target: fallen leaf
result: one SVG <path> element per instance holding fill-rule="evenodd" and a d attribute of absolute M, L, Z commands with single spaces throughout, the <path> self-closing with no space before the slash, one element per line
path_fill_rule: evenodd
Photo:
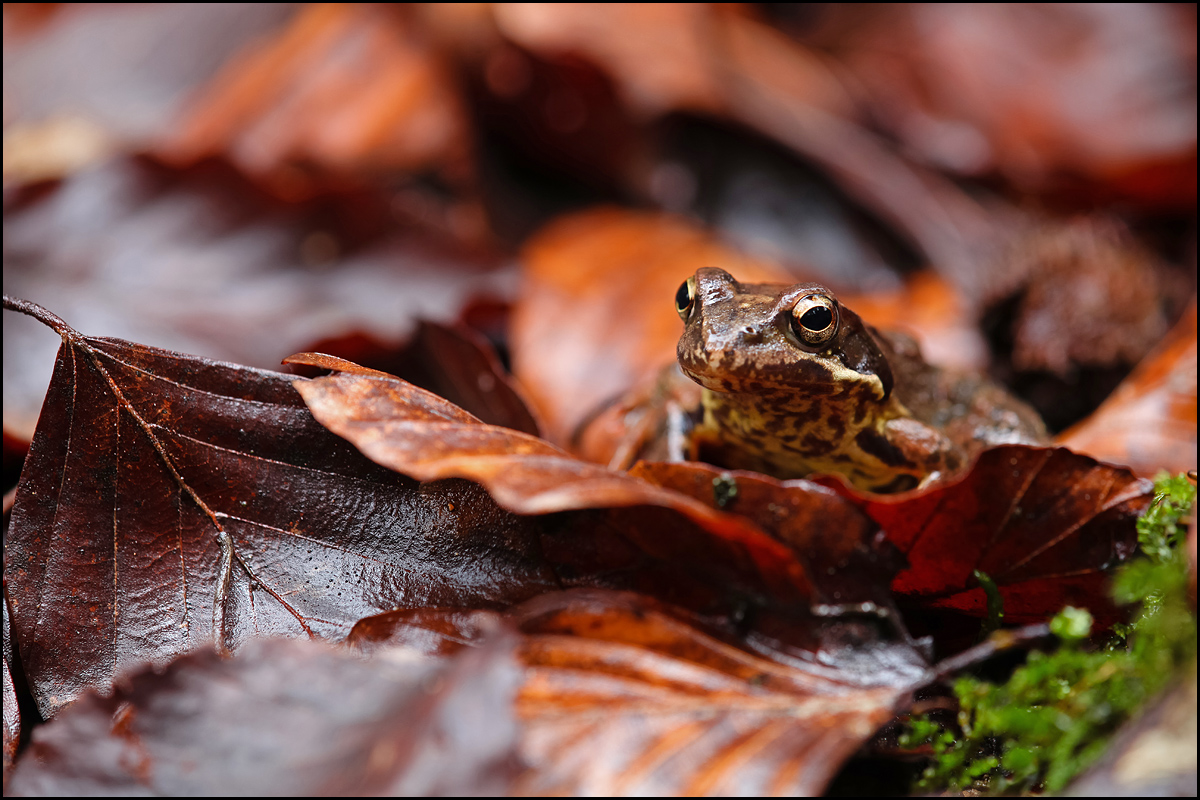
<path fill-rule="evenodd" d="M 283 26 L 296 12 L 291 4 L 243 4 L 220 6 L 166 5 L 53 5 L 48 8 L 52 13 L 35 28 L 22 28 L 18 18 L 29 14 L 7 6 L 4 10 L 4 95 L 7 99 L 5 126 L 5 179 L 10 181 L 9 133 L 33 131 L 51 119 L 70 126 L 87 138 L 98 137 L 126 153 L 170 137 L 188 98 L 205 84 L 237 50 Z M 22 166 L 39 166 L 44 173 L 61 142 L 26 142 L 39 152 L 24 152 Z M 59 166 L 79 167 L 97 162 L 83 161 Z"/>
<path fill-rule="evenodd" d="M 579 53 L 614 73 L 626 101 L 644 116 L 679 107 L 712 109 L 717 98 L 709 57 L 704 48 L 704 38 L 695 34 L 711 22 L 711 9 L 702 3 L 620 5 L 610 8 L 597 4 L 494 4 L 495 24 L 503 34 L 528 49 L 552 56 Z"/>
<path fill-rule="evenodd" d="M 532 413 L 522 388 L 501 363 L 494 349 L 483 337 L 465 325 L 448 326 L 422 320 L 418 325 L 407 351 L 410 355 L 392 371 L 450 401 L 487 423 L 539 436 L 540 425 Z"/>
<path fill-rule="evenodd" d="M 399 223 L 388 192 L 347 191 L 292 205 L 271 197 L 227 165 L 211 162 L 180 171 L 143 158 L 121 158 L 71 177 L 55 186 L 15 191 L 5 199 L 4 232 L 5 292 L 50 306 L 82 330 L 256 367 L 272 368 L 283 354 L 311 346 L 314 342 L 356 332 L 396 345 L 414 332 L 417 317 L 451 323 L 471 298 L 508 296 L 514 273 L 495 270 L 496 262 Z M 26 439 L 31 438 L 53 363 L 56 339 L 26 317 L 4 314 L 4 415 L 6 429 Z"/>
<path fill-rule="evenodd" d="M 451 656 L 466 646 L 480 644 L 490 632 L 497 630 L 501 619 L 499 614 L 488 611 L 421 607 L 419 608 L 397 609 L 366 617 L 357 622 L 345 640 L 346 646 L 366 655 L 374 655 L 392 648 L 398 648 L 433 657 Z"/>
<path fill-rule="evenodd" d="M 923 681 L 926 669 L 907 646 L 860 642 L 859 654 L 872 664 L 864 673 L 795 661 L 787 663 L 740 650 L 672 617 L 666 609 L 634 596 L 572 593 L 542 597 L 523 607 L 517 622 L 525 636 L 519 653 L 529 672 L 516 700 L 522 727 L 522 754 L 531 767 L 516 781 L 516 794 L 597 795 L 819 795 L 841 766 L 904 703 L 912 686 Z"/>
<path fill-rule="evenodd" d="M 30 688 L 47 719 L 88 687 L 106 687 L 115 675 L 134 664 L 164 661 L 198 646 L 235 649 L 250 637 L 275 634 L 339 639 L 358 618 L 407 602 L 470 607 L 504 605 L 558 586 L 552 571 L 539 564 L 536 524 L 498 510 L 478 487 L 459 481 L 418 484 L 372 464 L 313 420 L 287 376 L 224 364 L 115 340 L 84 338 L 48 314 L 33 310 L 58 330 L 64 342 L 18 491 L 6 542 L 5 573 L 14 634 Z"/>
<path fill-rule="evenodd" d="M 909 565 L 897 574 L 891 585 L 896 595 L 932 608 L 957 610 L 977 616 L 987 615 L 986 596 L 972 573 L 982 570 L 995 582 L 1004 601 L 1005 621 L 1015 623 L 1042 621 L 1066 605 L 1089 608 L 1103 625 L 1118 619 L 1108 596 L 1108 570 L 1134 554 L 1137 542 L 1135 520 L 1152 499 L 1152 485 L 1131 472 L 1061 448 L 1008 445 L 985 449 L 965 475 L 946 484 L 892 496 L 863 494 L 828 476 L 817 479 L 854 501 L 886 531 L 888 539 L 906 556 Z"/>
<path fill-rule="evenodd" d="M 1069 192 L 1095 204 L 1100 196 L 1119 197 L 1152 206 L 1194 204 L 1196 128 L 1187 100 L 1194 70 L 1195 9 L 1172 5 L 956 6 L 938 5 L 887 6 L 839 30 L 850 32 L 840 42 L 829 42 L 872 100 L 876 118 L 931 163 L 967 174 L 999 172 L 1020 189 L 1038 192 Z"/>
<path fill-rule="evenodd" d="M 504 613 L 520 631 L 517 654 L 526 671 L 516 699 L 521 754 L 527 766 L 510 790 L 514 794 L 604 795 L 694 795 L 699 794 L 810 795 L 819 793 L 850 755 L 905 704 L 912 689 L 929 678 L 929 669 L 909 644 L 860 619 L 795 615 L 786 621 L 809 643 L 802 650 L 776 649 L 770 639 L 713 629 L 706 619 L 640 595 L 602 590 L 577 590 L 541 596 Z M 385 652 L 389 646 L 417 647 L 421 652 L 456 653 L 480 642 L 488 620 L 486 615 L 424 609 L 388 612 L 359 622 L 349 640 L 368 652 Z"/>
<path fill-rule="evenodd" d="M 811 606 L 821 606 L 831 616 L 838 609 L 889 609 L 891 600 L 886 586 L 902 564 L 880 541 L 885 536 L 847 500 L 832 489 L 804 480 L 782 482 L 768 476 L 746 471 L 727 471 L 699 463 L 638 462 L 629 474 L 695 498 L 702 503 L 747 517 L 774 538 L 789 545 L 812 582 Z"/>
<path fill-rule="evenodd" d="M 0 752 L 5 785 L 10 773 L 22 735 L 23 722 L 12 674 L 10 662 L 14 657 L 10 635 L 8 604 L 4 603 L 2 610 L 3 618 L 3 637 L 2 692 L 2 740 L 0 740 Z"/>
<path fill-rule="evenodd" d="M 161 667 L 143 669 L 121 678 L 109 696 L 90 693 L 34 734 L 32 743 L 7 782 L 5 791 L 21 795 L 67 794 L 249 795 L 284 794 L 337 795 L 503 795 L 516 770 L 516 725 L 511 704 L 520 679 L 511 638 L 501 637 L 449 663 L 395 650 L 368 661 L 314 642 L 271 640 L 251 643 L 231 660 L 209 651 L 186 654 Z"/>

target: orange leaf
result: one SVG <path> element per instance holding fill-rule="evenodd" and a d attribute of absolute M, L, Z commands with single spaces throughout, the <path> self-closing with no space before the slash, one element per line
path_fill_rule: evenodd
<path fill-rule="evenodd" d="M 1168 335 L 1138 366 L 1095 412 L 1084 421 L 1062 433 L 1057 440 L 1062 445 L 1107 461 L 1128 465 L 1141 475 L 1150 476 L 1163 469 L 1174 472 L 1195 468 L 1197 440 L 1197 310 L 1194 298 L 1188 310 Z"/>

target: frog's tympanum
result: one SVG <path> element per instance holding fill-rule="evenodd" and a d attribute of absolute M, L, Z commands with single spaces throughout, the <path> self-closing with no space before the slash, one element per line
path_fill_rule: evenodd
<path fill-rule="evenodd" d="M 721 466 L 759 471 L 781 478 L 803 477 L 811 473 L 839 473 L 859 488 L 880 492 L 899 491 L 926 484 L 957 470 L 986 445 L 1044 441 L 1045 428 L 1034 410 L 979 376 L 956 375 L 924 363 L 915 342 L 902 335 L 880 333 L 839 302 L 833 292 L 817 284 L 776 285 L 740 283 L 723 270 L 704 267 L 679 287 L 675 305 L 686 326 L 676 349 L 681 370 L 704 389 L 692 432 L 691 455 Z"/>

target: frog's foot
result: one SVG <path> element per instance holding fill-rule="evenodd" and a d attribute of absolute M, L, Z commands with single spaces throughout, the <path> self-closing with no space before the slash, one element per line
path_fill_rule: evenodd
<path fill-rule="evenodd" d="M 917 488 L 923 488 L 954 473 L 961 465 L 961 453 L 952 441 L 938 430 L 910 417 L 890 419 L 884 426 L 884 434 L 889 444 L 896 449 L 901 460 L 912 468 L 911 472 L 919 481 Z"/>

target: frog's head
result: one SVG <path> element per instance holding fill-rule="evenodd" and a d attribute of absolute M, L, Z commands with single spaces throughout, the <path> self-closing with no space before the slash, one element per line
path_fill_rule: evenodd
<path fill-rule="evenodd" d="M 840 304 L 833 292 L 813 282 L 793 285 L 742 284 L 720 268 L 702 268 L 681 285 L 676 295 L 676 308 L 685 325 L 676 352 L 683 373 L 711 391 L 758 394 L 841 395 L 855 388 L 854 397 L 870 396 L 882 402 L 890 396 L 894 379 L 887 360 L 873 336 L 857 314 Z"/>

